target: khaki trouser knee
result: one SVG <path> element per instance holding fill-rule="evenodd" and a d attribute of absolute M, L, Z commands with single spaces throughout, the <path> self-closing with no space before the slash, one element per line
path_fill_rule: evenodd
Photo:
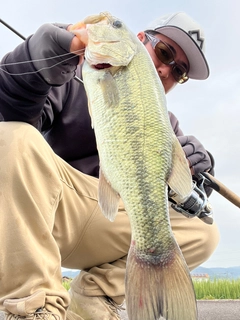
<path fill-rule="evenodd" d="M 1 141 L 0 178 L 0 206 L 2 214 L 0 227 L 2 256 L 5 258 L 0 260 L 0 275 L 2 275 L 0 290 L 0 308 L 4 310 L 3 303 L 6 299 L 12 299 L 28 297 L 44 289 L 45 295 L 45 307 L 65 319 L 65 311 L 69 304 L 69 295 L 62 285 L 61 270 L 61 265 L 65 267 L 88 270 L 94 266 L 110 264 L 118 260 L 110 272 L 105 273 L 109 279 L 110 294 L 113 287 L 120 287 L 121 295 L 124 288 L 118 281 L 123 282 L 125 266 L 124 257 L 128 251 L 131 235 L 129 222 L 122 204 L 115 222 L 111 222 L 104 217 L 100 210 L 97 200 L 98 179 L 86 175 L 76 170 L 55 154 L 39 132 L 30 125 L 18 122 L 2 122 L 0 126 Z M 104 286 L 100 289 L 103 295 L 106 287 L 103 275 L 97 286 Z"/>

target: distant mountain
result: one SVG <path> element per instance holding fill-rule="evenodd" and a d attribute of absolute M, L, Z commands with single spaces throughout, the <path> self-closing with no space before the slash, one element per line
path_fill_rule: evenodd
<path fill-rule="evenodd" d="M 211 280 L 212 279 L 216 278 L 229 279 L 236 279 L 240 278 L 240 266 L 236 266 L 238 267 L 220 268 L 222 267 L 209 268 L 199 267 L 195 269 L 191 272 L 192 276 L 194 274 L 208 274 Z"/>
<path fill-rule="evenodd" d="M 211 280 L 212 279 L 216 278 L 219 279 L 236 279 L 240 278 L 240 266 L 236 267 L 222 268 L 220 267 L 212 268 L 198 267 L 191 272 L 192 275 L 201 274 L 208 274 Z M 63 277 L 73 278 L 78 275 L 80 271 L 69 270 L 65 270 L 62 274 Z"/>

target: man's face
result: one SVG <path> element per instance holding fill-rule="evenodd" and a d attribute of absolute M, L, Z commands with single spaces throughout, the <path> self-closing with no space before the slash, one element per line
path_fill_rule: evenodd
<path fill-rule="evenodd" d="M 165 90 L 165 93 L 167 93 L 173 88 L 176 86 L 177 82 L 174 78 L 171 72 L 172 70 L 172 66 L 170 65 L 165 64 L 159 60 L 154 51 L 150 42 L 149 40 L 145 45 L 152 59 L 161 80 Z M 174 53 L 175 53 L 174 59 L 176 63 L 189 67 L 189 63 L 187 57 L 181 47 L 177 45 L 174 41 L 167 37 L 161 34 L 157 34 L 153 36 L 163 41 L 172 48 Z M 143 31 L 138 34 L 138 38 L 143 42 L 147 39 Z"/>

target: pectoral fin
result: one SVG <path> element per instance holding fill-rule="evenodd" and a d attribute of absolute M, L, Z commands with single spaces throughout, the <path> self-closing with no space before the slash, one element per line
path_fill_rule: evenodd
<path fill-rule="evenodd" d="M 120 197 L 118 193 L 114 190 L 110 184 L 106 179 L 102 171 L 100 169 L 99 183 L 99 187 L 98 191 L 99 197 L 99 204 L 102 211 L 105 216 L 111 221 L 113 221 L 118 211 L 119 201 Z"/>
<path fill-rule="evenodd" d="M 192 177 L 186 157 L 184 152 L 179 142 L 176 137 L 175 135 L 174 138 L 173 146 L 172 165 L 172 171 L 169 177 L 167 182 L 169 186 L 175 193 L 179 195 L 181 199 L 185 200 L 190 194 L 192 190 L 193 186 L 192 181 Z"/>

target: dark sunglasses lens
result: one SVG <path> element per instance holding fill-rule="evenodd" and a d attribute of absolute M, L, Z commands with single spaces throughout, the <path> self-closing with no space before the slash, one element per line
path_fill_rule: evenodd
<path fill-rule="evenodd" d="M 160 43 L 159 41 L 155 47 L 155 51 L 156 55 L 160 61 L 161 61 L 165 64 L 170 64 L 174 59 L 173 55 L 170 49 L 161 41 Z"/>
<path fill-rule="evenodd" d="M 188 80 L 187 71 L 183 66 L 176 64 L 175 64 L 172 69 L 172 74 L 174 78 L 177 82 L 182 83 L 186 82 Z"/>
<path fill-rule="evenodd" d="M 154 47 L 155 53 L 158 59 L 163 63 L 169 65 L 169 64 L 173 64 L 172 69 L 172 74 L 174 78 L 177 82 L 181 84 L 187 81 L 188 80 L 187 71 L 184 67 L 175 63 L 173 52 L 171 50 L 163 41 L 159 41 Z"/>

